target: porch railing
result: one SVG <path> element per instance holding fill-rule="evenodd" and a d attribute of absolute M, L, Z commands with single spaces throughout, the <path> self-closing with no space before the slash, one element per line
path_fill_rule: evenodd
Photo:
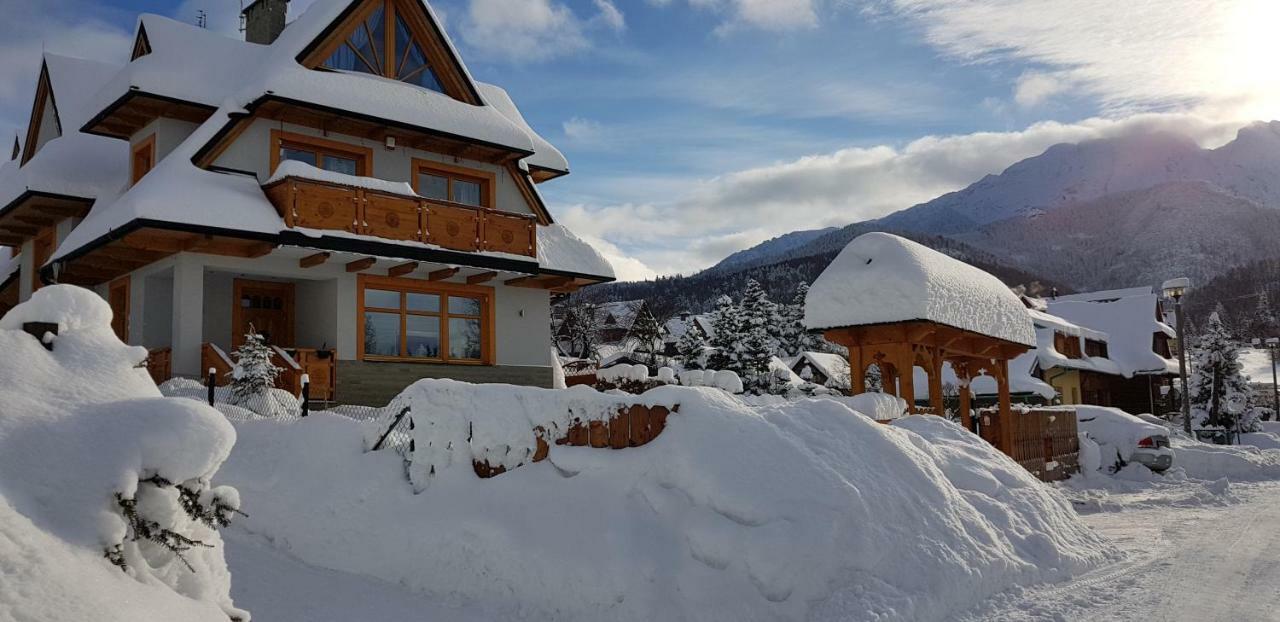
<path fill-rule="evenodd" d="M 298 396 L 302 389 L 302 375 L 308 375 L 310 380 L 310 399 L 321 401 L 333 401 L 336 397 L 336 387 L 337 369 L 336 352 L 329 350 L 303 349 L 288 349 L 272 346 L 272 362 L 283 370 L 275 383 L 277 388 Z M 202 370 L 207 373 L 211 369 L 215 370 L 215 386 L 226 386 L 230 381 L 230 375 L 235 366 L 230 356 L 216 344 L 206 343 L 202 345 Z"/>

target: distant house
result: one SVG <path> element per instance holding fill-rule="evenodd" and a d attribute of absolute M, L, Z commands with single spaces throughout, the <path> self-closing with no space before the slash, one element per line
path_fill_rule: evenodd
<path fill-rule="evenodd" d="M 631 356 L 637 345 L 632 338 L 632 333 L 640 317 L 651 312 L 645 300 L 631 300 L 600 303 L 596 306 L 596 358 L 603 362 L 607 359 L 613 364 L 624 362 L 633 364 L 637 359 Z M 562 353 L 576 355 L 574 345 L 570 341 L 570 328 L 565 322 L 565 310 L 562 306 L 556 308 L 552 316 L 552 323 L 557 345 Z"/>
<path fill-rule="evenodd" d="M 677 352 L 677 344 L 689 330 L 693 330 L 701 334 L 705 341 L 709 341 L 713 333 L 712 324 L 710 315 L 696 315 L 686 311 L 666 321 L 663 327 L 663 353 L 667 356 L 675 356 Z"/>
<path fill-rule="evenodd" d="M 1077 369 L 1089 362 L 1104 359 L 1114 362 L 1116 374 L 1110 368 L 1086 370 L 1099 372 L 1091 385 L 1080 384 L 1080 400 L 1085 403 L 1097 403 L 1088 400 L 1106 400 L 1112 406 L 1134 413 L 1156 413 L 1171 407 L 1166 394 L 1180 370 L 1170 347 L 1175 335 L 1173 328 L 1166 324 L 1162 302 L 1150 286 L 1070 295 L 1046 301 L 1046 312 L 1090 332 L 1081 332 L 1082 352 L 1076 352 L 1071 344 L 1063 344 L 1071 355 L 1057 362 L 1061 365 L 1075 365 Z M 1074 387 L 1064 377 L 1062 387 Z M 1064 402 L 1073 396 L 1064 394 Z M 1106 336 L 1105 340 L 1098 339 L 1099 334 Z"/>
<path fill-rule="evenodd" d="M 834 389 L 843 390 L 848 390 L 850 386 L 850 365 L 847 357 L 837 354 L 818 352 L 804 352 L 791 363 L 791 370 L 804 381 Z"/>
<path fill-rule="evenodd" d="M 1113 406 L 1112 387 L 1125 379 L 1119 365 L 1110 359 L 1109 336 L 1105 333 L 1080 326 L 1041 310 L 1029 309 L 1037 334 L 1036 363 L 1032 373 L 1052 386 L 1061 397 L 1062 403 Z"/>
<path fill-rule="evenodd" d="M 153 377 L 195 376 L 228 363 L 225 352 L 241 343 L 251 329 L 267 338 L 291 373 L 329 378 L 340 401 L 381 406 L 412 382 L 426 376 L 551 387 L 554 375 L 549 355 L 551 297 L 614 278 L 604 257 L 553 219 L 538 186 L 570 172 L 564 156 L 530 127 L 504 89 L 475 80 L 431 7 L 422 0 L 316 0 L 293 22 L 284 22 L 286 0 L 257 0 L 245 4 L 246 41 L 151 14 L 138 18 L 127 63 L 115 64 L 45 54 L 34 90 L 34 105 L 19 160 L 0 166 L 0 244 L 20 249 L 20 277 L 0 272 L 0 301 L 29 298 L 34 290 L 55 281 L 93 288 L 111 303 L 119 338 L 153 351 Z"/>

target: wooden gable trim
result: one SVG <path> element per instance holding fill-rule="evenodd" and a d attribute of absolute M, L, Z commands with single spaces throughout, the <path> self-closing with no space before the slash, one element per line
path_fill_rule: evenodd
<path fill-rule="evenodd" d="M 10 160 L 18 160 L 21 153 L 21 144 L 19 138 L 15 133 L 12 149 L 11 156 Z"/>
<path fill-rule="evenodd" d="M 539 225 L 546 226 L 554 223 L 550 213 L 535 187 L 532 179 L 514 163 L 509 163 L 506 167 L 510 176 L 516 184 L 521 194 L 538 220 Z"/>
<path fill-rule="evenodd" d="M 50 80 L 47 62 L 42 62 L 41 70 L 38 81 L 30 119 L 22 151 L 20 164 L 25 165 L 35 154 L 35 146 L 38 139 L 39 129 L 47 112 L 44 103 L 49 102 L 53 107 L 52 113 L 60 136 L 62 131 Z"/>
<path fill-rule="evenodd" d="M 145 25 L 140 24 L 134 45 L 130 61 L 131 62 L 141 57 L 151 54 L 153 50 L 145 29 Z"/>
<path fill-rule="evenodd" d="M 325 60 L 345 41 L 350 33 L 368 18 L 371 13 L 380 6 L 384 8 L 384 16 L 387 22 L 383 32 L 389 41 L 393 39 L 395 31 L 394 13 L 403 19 L 411 34 L 418 43 L 444 89 L 449 96 L 472 105 L 485 105 L 478 91 L 468 78 L 461 62 L 445 42 L 443 31 L 420 2 L 412 0 L 354 0 L 342 14 L 299 54 L 296 60 L 308 69 L 320 69 Z M 393 50 L 395 45 L 385 45 L 383 50 Z M 384 75 L 388 72 L 384 66 Z"/>

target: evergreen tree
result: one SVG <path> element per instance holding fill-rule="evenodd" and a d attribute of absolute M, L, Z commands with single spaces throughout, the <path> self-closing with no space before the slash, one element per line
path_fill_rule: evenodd
<path fill-rule="evenodd" d="M 717 301 L 717 307 L 712 316 L 712 337 L 710 341 L 711 352 L 708 358 L 708 369 L 739 371 L 738 350 L 742 336 L 743 326 L 741 311 L 729 296 L 721 296 Z"/>
<path fill-rule="evenodd" d="M 1250 393 L 1247 379 L 1242 373 L 1242 366 L 1238 360 L 1237 346 L 1232 340 L 1219 314 L 1215 312 L 1211 315 L 1197 346 L 1193 351 L 1189 386 L 1192 415 L 1197 424 L 1204 427 L 1234 430 L 1238 421 L 1245 415 L 1249 407 Z"/>
<path fill-rule="evenodd" d="M 707 344 L 706 338 L 690 317 L 688 326 L 677 342 L 676 346 L 677 356 L 685 369 L 698 369 L 701 364 L 701 358 L 706 349 Z"/>
<path fill-rule="evenodd" d="M 778 306 L 769 300 L 766 292 L 758 281 L 752 279 L 748 281 L 742 297 L 741 312 L 744 329 L 749 334 L 753 331 L 758 331 L 758 342 L 754 347 L 758 348 L 772 356 L 779 351 L 785 330 L 783 318 Z"/>
<path fill-rule="evenodd" d="M 1267 292 L 1264 288 L 1260 293 L 1252 316 L 1250 320 L 1250 337 L 1265 338 L 1276 336 L 1277 323 L 1275 315 L 1270 304 Z"/>
<path fill-rule="evenodd" d="M 584 359 L 594 358 L 599 338 L 599 318 L 598 307 L 593 303 L 587 302 L 580 297 L 576 297 L 566 304 L 560 332 L 569 345 L 569 355 Z"/>
<path fill-rule="evenodd" d="M 645 308 L 641 308 L 632 326 L 630 337 L 635 343 L 635 352 L 646 354 L 650 365 L 656 364 L 656 356 L 661 343 L 663 328 L 659 323 L 656 317 Z"/>
<path fill-rule="evenodd" d="M 237 405 L 250 405 L 264 402 L 271 391 L 275 387 L 277 379 L 283 370 L 272 362 L 273 353 L 260 334 L 250 324 L 249 333 L 245 335 L 245 342 L 234 353 L 237 364 L 232 372 L 231 393 L 230 403 Z"/>
<path fill-rule="evenodd" d="M 780 312 L 782 321 L 781 340 L 781 345 L 779 349 L 779 356 L 799 356 L 805 352 L 812 351 L 818 351 L 820 347 L 820 337 L 813 332 L 808 330 L 804 323 L 805 302 L 809 288 L 808 283 L 802 281 L 797 288 L 790 304 L 783 306 Z"/>
<path fill-rule="evenodd" d="M 883 392 L 883 381 L 881 369 L 879 365 L 869 365 L 865 374 L 865 390 L 868 392 Z"/>

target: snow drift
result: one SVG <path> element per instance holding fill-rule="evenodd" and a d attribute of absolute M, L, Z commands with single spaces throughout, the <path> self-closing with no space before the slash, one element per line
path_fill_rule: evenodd
<path fill-rule="evenodd" d="M 212 525 L 190 513 L 218 507 L 221 516 L 239 507 L 238 492 L 228 487 L 211 487 L 210 480 L 235 443 L 235 430 L 218 412 L 190 400 L 163 399 L 141 364 L 147 351 L 122 344 L 110 330 L 111 308 L 93 292 L 68 286 L 52 286 L 40 290 L 0 320 L 0 512 L 0 619 L 39 620 L 248 620 L 248 614 L 233 608 L 221 540 Z M 156 538 L 182 536 L 177 547 L 190 547 L 179 556 L 151 540 L 135 538 L 137 525 L 126 517 L 131 512 L 149 523 Z M 36 339 L 21 330 L 24 321 L 57 322 L 59 329 L 51 353 Z"/>
<path fill-rule="evenodd" d="M 631 399 L 645 403 L 680 404 L 661 435 L 645 446 L 618 450 L 554 445 L 548 459 L 486 480 L 477 479 L 468 460 L 435 460 L 431 484 L 415 496 L 397 452 L 363 452 L 364 424 L 325 413 L 288 424 L 260 420 L 237 424 L 239 440 L 221 475 L 237 486 L 254 512 L 239 525 L 308 564 L 377 577 L 461 606 L 485 608 L 492 619 L 573 620 L 940 620 L 1010 586 L 1057 579 L 1108 559 L 1111 550 L 1079 521 L 1066 499 L 972 435 L 941 419 L 914 417 L 893 426 L 881 425 L 834 400 L 806 400 L 751 407 L 721 390 L 670 386 Z M 490 446 L 505 444 L 527 452 L 531 416 L 556 420 L 569 399 L 597 400 L 587 388 L 556 392 L 425 380 L 408 390 L 442 414 L 415 418 L 416 427 L 440 425 L 451 431 L 479 421 Z M 454 439 L 452 433 L 415 438 Z M 499 433 L 505 419 L 510 436 Z"/>

